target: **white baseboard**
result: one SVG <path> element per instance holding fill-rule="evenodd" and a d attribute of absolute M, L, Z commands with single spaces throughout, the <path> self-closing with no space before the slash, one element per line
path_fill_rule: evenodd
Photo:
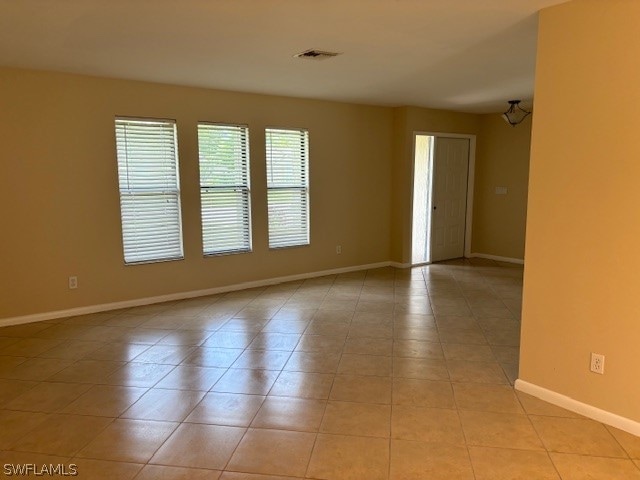
<path fill-rule="evenodd" d="M 391 262 L 389 262 L 389 265 L 396 268 L 400 268 L 405 269 L 405 268 L 409 268 L 413 265 L 410 263 Z"/>
<path fill-rule="evenodd" d="M 211 295 L 246 289 L 273 285 L 288 282 L 344 273 L 393 266 L 391 261 L 382 262 L 306 273 L 272 278 L 199 290 L 175 293 L 96 305 L 85 306 L 68 309 L 0 319 L 0 327 L 23 324 L 68 317 L 146 305 Z"/>
<path fill-rule="evenodd" d="M 471 253 L 467 258 L 480 258 L 509 263 L 524 265 L 524 259 L 513 258 L 509 257 L 505 257 L 487 254 L 477 253 Z"/>
<path fill-rule="evenodd" d="M 515 383 L 515 389 L 533 396 L 552 404 L 600 422 L 609 425 L 637 436 L 640 436 L 640 422 L 635 421 L 581 402 L 572 398 L 556 392 L 519 379 Z"/>

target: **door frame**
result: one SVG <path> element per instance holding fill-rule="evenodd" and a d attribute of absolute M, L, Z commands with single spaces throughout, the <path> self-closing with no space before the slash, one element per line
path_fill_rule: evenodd
<path fill-rule="evenodd" d="M 475 173 L 476 143 L 477 136 L 474 134 L 466 134 L 439 132 L 413 131 L 412 136 L 411 176 L 411 188 L 409 210 L 410 214 L 409 218 L 413 219 L 413 204 L 414 184 L 416 136 L 420 135 L 437 137 L 456 138 L 463 138 L 469 140 L 469 150 L 466 205 L 464 252 L 464 258 L 471 258 L 471 252 L 472 227 L 473 213 L 473 202 Z M 409 239 L 409 244 L 412 245 L 413 235 L 413 222 L 411 220 L 409 230 L 410 234 Z M 409 264 L 413 265 L 411 261 L 412 253 L 410 247 Z M 431 196 L 433 192 L 429 192 Z"/>

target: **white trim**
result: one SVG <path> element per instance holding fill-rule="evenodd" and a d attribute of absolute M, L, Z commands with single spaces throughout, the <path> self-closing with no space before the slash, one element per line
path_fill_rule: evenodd
<path fill-rule="evenodd" d="M 413 141 L 412 149 L 411 168 L 411 187 L 410 216 L 411 220 L 409 232 L 410 244 L 412 244 L 413 210 L 413 178 L 415 167 L 415 136 L 420 135 L 431 136 L 445 138 L 465 138 L 469 140 L 469 148 L 466 209 L 464 257 L 471 258 L 472 223 L 473 221 L 473 205 L 475 174 L 476 150 L 477 136 L 474 134 L 464 134 L 436 132 L 413 131 L 412 141 Z M 412 257 L 412 253 L 410 248 L 410 260 Z"/>
<path fill-rule="evenodd" d="M 412 261 L 413 259 L 413 212 L 415 181 L 415 167 L 416 145 L 416 139 L 417 133 L 413 131 L 412 141 L 412 145 L 410 165 L 410 188 L 409 211 L 409 256 L 409 260 Z M 402 252 L 401 257 L 404 258 L 404 252 Z"/>
<path fill-rule="evenodd" d="M 570 397 L 525 381 L 517 378 L 514 386 L 516 390 L 526 393 L 552 404 L 600 422 L 625 431 L 634 435 L 640 436 L 640 422 L 606 411 L 588 404 L 583 403 Z"/>
<path fill-rule="evenodd" d="M 400 269 L 411 268 L 413 265 L 410 263 L 405 263 L 395 262 L 391 261 L 393 262 L 389 262 L 389 266 L 396 268 L 402 268 Z"/>
<path fill-rule="evenodd" d="M 473 211 L 474 188 L 475 184 L 475 168 L 476 146 L 476 136 L 474 135 L 468 137 L 470 142 L 467 188 L 466 220 L 465 227 L 465 244 L 464 253 L 466 257 L 471 254 Z"/>
<path fill-rule="evenodd" d="M 253 281 L 199 290 L 182 292 L 97 305 L 93 305 L 68 309 L 0 319 L 0 327 L 29 323 L 107 311 L 165 302 L 211 295 L 246 289 L 273 285 L 281 283 L 318 277 L 391 266 L 393 262 L 386 261 L 376 263 L 298 274 Z"/>
<path fill-rule="evenodd" d="M 473 253 L 469 255 L 464 255 L 468 258 L 480 258 L 493 260 L 503 262 L 524 265 L 524 259 L 513 258 L 479 253 Z"/>

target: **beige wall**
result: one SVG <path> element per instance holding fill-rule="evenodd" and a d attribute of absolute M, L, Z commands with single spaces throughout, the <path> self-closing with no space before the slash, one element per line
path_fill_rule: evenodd
<path fill-rule="evenodd" d="M 0 205 L 5 205 L 1 222 L 0 319 L 10 317 L 217 287 L 275 277 L 393 260 L 404 263 L 410 261 L 412 152 L 414 132 L 432 132 L 478 134 L 488 121 L 477 115 L 410 107 L 390 108 L 237 93 L 72 75 L 0 68 L 0 129 L 2 133 Z M 115 115 L 177 119 L 178 126 L 185 260 L 149 265 L 123 266 L 114 131 Z M 254 253 L 206 258 L 201 257 L 196 126 L 198 120 L 245 123 L 250 126 L 253 229 Z M 264 157 L 264 126 L 304 127 L 310 130 L 311 160 L 311 246 L 269 252 L 267 242 L 266 191 Z M 501 148 L 493 128 L 483 130 L 490 137 L 483 148 L 483 167 L 496 172 L 504 158 L 490 151 Z M 79 289 L 71 291 L 66 286 L 70 275 L 78 275 Z M 473 227 L 484 232 L 495 226 L 480 220 Z M 491 205 L 483 206 L 483 218 L 492 219 Z M 509 251 L 498 248 L 485 253 L 508 256 Z M 342 245 L 342 255 L 335 255 L 335 245 Z"/>
<path fill-rule="evenodd" d="M 413 107 L 402 107 L 394 110 L 394 152 L 392 162 L 393 179 L 391 233 L 391 257 L 393 261 L 403 263 L 411 263 L 411 218 L 413 152 L 414 132 L 472 134 L 478 134 L 480 115 Z"/>
<path fill-rule="evenodd" d="M 535 108 L 533 123 L 526 248 L 520 379 L 640 422 L 640 363 L 637 356 L 640 343 L 640 304 L 637 297 L 640 280 L 640 188 L 640 143 L 637 138 L 640 127 L 640 74 L 638 30 L 640 3 L 634 0 L 579 0 L 542 11 L 540 23 Z M 601 376 L 589 372 L 589 352 L 606 354 L 605 374 Z"/>
<path fill-rule="evenodd" d="M 0 244 L 0 318 L 214 287 L 247 281 L 390 260 L 391 159 L 393 112 L 388 108 L 245 94 L 41 72 L 0 69 L 0 130 L 2 134 L 0 160 L 0 204 L 2 208 Z M 123 266 L 114 131 L 115 115 L 177 119 L 180 163 L 185 260 L 181 261 L 135 266 Z M 201 255 L 196 126 L 198 120 L 247 123 L 250 129 L 254 253 L 207 258 Z M 304 127 L 310 131 L 311 246 L 269 252 L 267 242 L 266 187 L 263 143 L 265 126 Z M 79 289 L 68 290 L 68 276 L 78 275 Z M 342 255 L 336 255 L 337 244 L 342 245 Z"/>
<path fill-rule="evenodd" d="M 517 259 L 524 259 L 525 230 L 531 131 L 531 116 L 527 117 L 522 124 L 512 127 L 503 120 L 500 115 L 481 115 L 477 144 L 474 191 L 472 252 Z M 497 195 L 494 188 L 498 187 L 507 187 L 508 191 L 507 195 Z"/>

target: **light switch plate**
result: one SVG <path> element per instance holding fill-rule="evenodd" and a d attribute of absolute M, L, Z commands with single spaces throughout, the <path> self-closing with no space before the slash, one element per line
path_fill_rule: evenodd
<path fill-rule="evenodd" d="M 508 188 L 504 186 L 496 186 L 495 189 L 495 194 L 498 195 L 506 195 L 508 191 Z"/>

